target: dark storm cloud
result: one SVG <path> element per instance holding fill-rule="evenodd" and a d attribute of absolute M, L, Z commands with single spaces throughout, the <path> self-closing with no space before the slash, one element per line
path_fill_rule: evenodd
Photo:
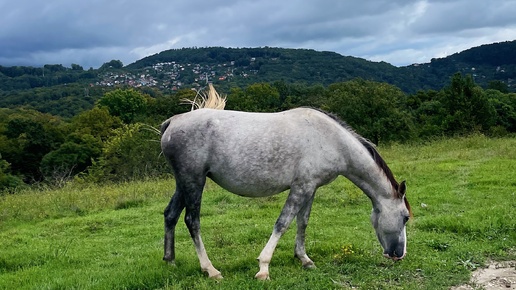
<path fill-rule="evenodd" d="M 377 61 L 386 61 L 400 66 L 417 62 L 427 62 L 434 57 L 441 57 L 482 44 L 516 39 L 516 1 L 451 0 L 447 1 L 385 1 L 381 0 L 359 1 L 316 0 L 311 1 L 277 0 L 250 1 L 244 0 L 211 1 L 197 0 L 158 1 L 114 0 L 110 1 L 90 0 L 50 0 L 44 1 L 22 0 L 0 0 L 0 65 L 40 65 L 48 63 L 77 64 L 96 67 L 112 59 L 119 59 L 128 64 L 148 55 L 172 48 L 217 46 L 239 47 L 273 46 L 334 51 L 344 55 L 351 55 Z"/>

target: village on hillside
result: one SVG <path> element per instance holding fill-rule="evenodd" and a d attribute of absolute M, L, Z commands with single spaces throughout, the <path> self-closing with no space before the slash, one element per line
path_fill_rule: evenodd
<path fill-rule="evenodd" d="M 136 73 L 120 70 L 103 72 L 99 76 L 100 80 L 94 84 L 98 86 L 105 86 L 109 87 L 116 86 L 143 87 L 155 87 L 161 89 L 178 90 L 182 88 L 198 88 L 203 86 L 208 82 L 229 80 L 236 77 L 247 78 L 251 75 L 256 74 L 258 70 L 247 70 L 240 68 L 236 68 L 234 60 L 228 63 L 212 65 L 206 65 L 187 63 L 182 64 L 174 61 L 169 62 L 161 62 L 145 68 Z M 251 63 L 256 60 L 251 57 Z"/>

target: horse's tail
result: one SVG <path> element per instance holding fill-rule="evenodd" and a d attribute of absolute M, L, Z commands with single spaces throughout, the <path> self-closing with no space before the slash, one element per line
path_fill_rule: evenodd
<path fill-rule="evenodd" d="M 199 90 L 194 100 L 185 99 L 181 100 L 185 103 L 192 105 L 192 110 L 203 108 L 207 108 L 223 110 L 225 106 L 226 102 L 226 96 L 220 96 L 211 83 L 210 82 L 207 93 L 200 91 Z M 171 117 L 163 122 L 160 127 L 161 137 L 170 124 L 174 117 Z"/>
<path fill-rule="evenodd" d="M 220 96 L 211 83 L 209 85 L 208 92 L 206 93 L 199 91 L 194 99 L 194 100 L 183 99 L 184 102 L 192 105 L 192 110 L 203 108 L 207 108 L 223 110 L 225 106 L 226 102 L 226 96 Z"/>
<path fill-rule="evenodd" d="M 168 127 L 170 123 L 172 118 L 170 118 L 168 119 L 161 124 L 160 131 L 162 137 L 164 133 Z"/>

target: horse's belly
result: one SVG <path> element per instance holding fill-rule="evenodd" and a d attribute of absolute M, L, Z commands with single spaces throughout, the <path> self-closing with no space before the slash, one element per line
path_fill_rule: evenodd
<path fill-rule="evenodd" d="M 240 174 L 224 174 L 210 173 L 208 176 L 215 182 L 223 188 L 237 195 L 249 197 L 263 197 L 277 194 L 290 188 L 290 181 L 283 180 L 278 176 L 274 178 L 273 176 L 256 174 L 252 176 L 243 176 Z"/>

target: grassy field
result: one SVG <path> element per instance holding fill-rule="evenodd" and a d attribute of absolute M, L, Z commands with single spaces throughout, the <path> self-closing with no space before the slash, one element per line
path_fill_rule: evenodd
<path fill-rule="evenodd" d="M 230 194 L 213 183 L 208 184 L 204 195 L 201 222 L 204 241 L 211 260 L 225 277 L 222 281 L 212 281 L 201 273 L 193 245 L 184 223 L 178 224 L 176 241 L 177 265 L 171 266 L 162 261 L 163 225 L 162 213 L 173 191 L 173 180 L 151 181 L 108 186 L 75 185 L 56 190 L 36 191 L 0 196 L 0 289 L 352 289 L 445 289 L 468 281 L 472 270 L 482 266 L 489 260 L 516 259 L 516 138 L 490 139 L 481 136 L 473 136 L 465 138 L 448 139 L 417 145 L 396 145 L 378 148 L 399 180 L 407 179 L 408 194 L 415 216 L 408 226 L 408 255 L 402 262 L 393 262 L 382 257 L 382 251 L 369 221 L 371 205 L 366 196 L 343 177 L 318 190 L 307 232 L 307 251 L 318 267 L 313 270 L 303 270 L 293 255 L 295 229 L 291 228 L 279 243 L 271 264 L 271 281 L 257 281 L 252 278 L 258 269 L 256 258 L 265 244 L 286 197 L 286 193 L 270 198 L 248 199 Z"/>

